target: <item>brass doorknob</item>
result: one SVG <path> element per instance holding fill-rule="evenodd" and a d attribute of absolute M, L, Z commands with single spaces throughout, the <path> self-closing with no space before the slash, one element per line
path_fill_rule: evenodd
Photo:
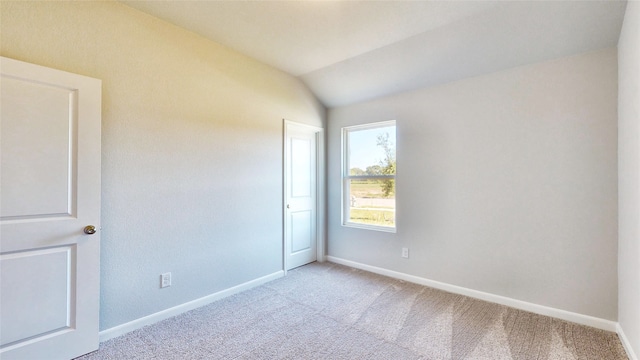
<path fill-rule="evenodd" d="M 84 227 L 84 233 L 90 235 L 94 234 L 96 233 L 96 229 L 95 226 L 91 225 L 87 225 L 89 226 Z"/>

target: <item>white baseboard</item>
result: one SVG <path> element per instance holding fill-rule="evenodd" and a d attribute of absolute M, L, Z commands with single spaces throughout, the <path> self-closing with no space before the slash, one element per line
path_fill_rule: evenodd
<path fill-rule="evenodd" d="M 634 352 L 632 347 L 627 338 L 622 328 L 618 322 L 617 327 L 617 332 L 621 342 L 629 358 L 629 360 L 638 360 L 638 358 Z"/>
<path fill-rule="evenodd" d="M 503 305 L 530 312 L 560 319 L 612 332 L 616 332 L 617 328 L 617 322 L 549 307 L 493 294 L 462 287 L 407 274 L 339 258 L 331 256 L 327 256 L 328 261 L 386 276 L 434 288 L 453 293 L 467 296 L 478 299 Z"/>
<path fill-rule="evenodd" d="M 137 319 L 99 332 L 99 336 L 100 342 L 108 340 L 143 327 L 180 314 L 206 305 L 215 301 L 258 286 L 284 276 L 284 271 L 281 270 L 272 274 L 261 277 L 244 283 L 186 303 Z"/>

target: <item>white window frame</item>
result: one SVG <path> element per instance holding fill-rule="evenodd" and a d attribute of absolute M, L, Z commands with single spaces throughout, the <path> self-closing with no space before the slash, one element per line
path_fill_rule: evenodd
<path fill-rule="evenodd" d="M 397 217 L 394 213 L 394 227 L 357 223 L 349 221 L 350 217 L 350 180 L 365 179 L 378 179 L 382 180 L 389 179 L 394 179 L 397 189 L 397 184 L 396 175 L 362 175 L 358 176 L 350 175 L 348 158 L 349 156 L 349 132 L 363 130 L 392 126 L 396 127 L 396 120 L 385 121 L 344 127 L 342 129 L 342 152 L 341 150 L 342 172 L 341 186 L 342 192 L 341 196 L 342 206 L 342 226 L 378 231 L 396 233 L 397 225 Z M 395 200 L 397 209 L 397 197 Z M 396 143 L 395 137 L 393 142 Z"/>

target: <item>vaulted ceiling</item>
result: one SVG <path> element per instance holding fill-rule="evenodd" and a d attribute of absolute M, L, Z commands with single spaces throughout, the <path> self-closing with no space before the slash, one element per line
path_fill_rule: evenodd
<path fill-rule="evenodd" d="M 626 1 L 311 1 L 136 1 L 121 2 L 201 35 L 300 78 L 327 107 L 334 107 L 419 88 L 427 87 L 523 65 L 603 48 L 616 46 L 626 7 Z"/>

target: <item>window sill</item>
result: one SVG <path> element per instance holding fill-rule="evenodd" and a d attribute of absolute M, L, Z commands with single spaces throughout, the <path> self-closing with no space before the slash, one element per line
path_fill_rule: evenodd
<path fill-rule="evenodd" d="M 349 222 L 347 222 L 342 224 L 343 227 L 348 227 L 361 229 L 366 230 L 379 231 L 381 232 L 396 233 L 396 227 L 379 226 L 357 223 Z"/>

